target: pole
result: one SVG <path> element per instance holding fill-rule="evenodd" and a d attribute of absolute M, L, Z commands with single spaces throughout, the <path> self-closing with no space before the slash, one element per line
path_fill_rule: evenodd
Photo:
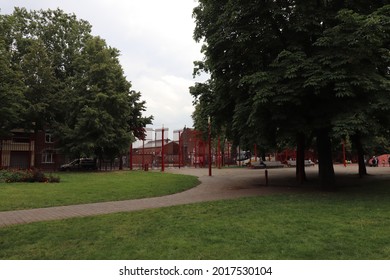
<path fill-rule="evenodd" d="M 194 162 L 195 168 L 197 167 L 198 159 L 198 132 L 195 132 L 194 130 L 194 139 L 193 137 L 194 141 Z"/>
<path fill-rule="evenodd" d="M 144 138 L 142 141 L 142 165 L 141 169 L 144 169 L 145 165 L 144 160 Z"/>
<path fill-rule="evenodd" d="M 162 146 L 161 151 L 162 161 L 161 170 L 163 173 L 165 169 L 164 160 L 164 126 L 162 126 Z"/>
<path fill-rule="evenodd" d="M 211 151 L 211 120 L 209 115 L 208 120 L 208 147 L 209 145 L 208 150 L 209 150 L 208 157 L 209 176 L 212 176 L 212 169 L 211 164 L 212 164 L 211 160 L 212 162 Z"/>
<path fill-rule="evenodd" d="M 129 152 L 129 166 L 130 170 L 133 170 L 133 155 L 132 151 L 133 149 L 133 145 L 131 142 Z"/>
<path fill-rule="evenodd" d="M 179 160 L 178 158 L 179 164 L 179 170 L 181 166 L 181 132 L 179 129 Z"/>

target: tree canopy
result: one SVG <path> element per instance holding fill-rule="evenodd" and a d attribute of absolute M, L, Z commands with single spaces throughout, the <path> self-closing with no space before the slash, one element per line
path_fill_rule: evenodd
<path fill-rule="evenodd" d="M 104 40 L 91 34 L 91 25 L 86 21 L 80 20 L 73 14 L 66 14 L 61 9 L 53 10 L 28 11 L 23 8 L 15 8 L 12 15 L 0 15 L 0 67 L 2 72 L 0 94 L 3 102 L 0 106 L 0 133 L 5 134 L 15 127 L 38 130 L 49 128 L 60 142 L 61 148 L 67 153 L 77 156 L 84 155 L 88 156 L 113 157 L 125 151 L 136 137 L 142 138 L 144 134 L 144 127 L 152 122 L 152 117 L 146 117 L 141 114 L 145 111 L 145 102 L 140 100 L 142 94 L 131 89 L 131 83 L 127 81 L 119 61 L 120 51 L 107 45 Z"/>
<path fill-rule="evenodd" d="M 221 1 L 199 0 L 199 4 L 194 10 L 196 25 L 193 38 L 198 41 L 204 40 L 203 52 L 206 60 L 196 63 L 195 72 L 206 71 L 211 77 L 205 84 L 196 84 L 191 90 L 200 111 L 213 117 L 214 124 L 227 130 L 231 138 L 237 141 L 244 139 L 253 143 L 276 145 L 286 140 L 294 141 L 301 150 L 310 138 L 316 140 L 320 169 L 320 177 L 324 186 L 333 186 L 335 180 L 332 162 L 331 137 L 337 134 L 341 137 L 351 135 L 360 143 L 363 136 L 372 132 L 377 133 L 389 122 L 390 98 L 389 75 L 389 32 L 390 8 L 388 1 L 303 1 L 229 0 Z"/>

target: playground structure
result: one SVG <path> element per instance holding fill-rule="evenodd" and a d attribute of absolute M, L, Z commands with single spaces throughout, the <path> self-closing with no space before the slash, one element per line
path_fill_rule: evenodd
<path fill-rule="evenodd" d="M 128 159 L 129 169 L 146 169 L 151 168 L 163 170 L 166 167 L 176 167 L 180 168 L 185 166 L 190 167 L 207 167 L 210 159 L 215 166 L 220 167 L 226 163 L 232 162 L 229 143 L 224 143 L 224 147 L 221 147 L 221 142 L 217 148 L 211 148 L 211 154 L 209 154 L 209 146 L 208 139 L 203 136 L 201 132 L 190 128 L 186 128 L 173 131 L 173 138 L 172 140 L 167 137 L 169 129 L 164 128 L 160 129 L 156 129 L 154 139 L 148 135 L 144 140 L 138 141 L 138 145 L 130 148 Z"/>
<path fill-rule="evenodd" d="M 168 135 L 169 129 L 164 128 L 153 130 L 148 128 L 145 139 L 139 141 L 131 146 L 128 154 L 123 162 L 123 166 L 132 169 L 140 169 L 147 170 L 150 168 L 164 171 L 165 167 L 171 167 L 180 168 L 185 167 L 204 168 L 212 166 L 218 168 L 225 166 L 240 166 L 261 165 L 264 160 L 270 166 L 282 167 L 287 165 L 296 159 L 296 150 L 286 150 L 280 153 L 276 153 L 268 154 L 261 159 L 258 155 L 256 143 L 251 150 L 241 150 L 240 147 L 235 147 L 227 140 L 218 138 L 212 139 L 200 131 L 190 128 L 183 129 L 173 131 L 173 139 L 169 139 Z M 313 151 L 307 151 L 304 158 L 311 159 L 316 158 Z"/>

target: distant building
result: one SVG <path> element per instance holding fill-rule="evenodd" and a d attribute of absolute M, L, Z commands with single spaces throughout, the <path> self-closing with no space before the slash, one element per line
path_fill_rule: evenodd
<path fill-rule="evenodd" d="M 162 149 L 163 143 L 161 139 L 159 140 L 153 140 L 146 142 L 142 143 L 138 147 L 133 148 L 132 152 L 133 160 L 132 158 L 133 165 L 138 166 L 136 165 L 142 166 L 142 164 L 147 164 L 151 167 L 156 166 L 160 166 L 162 161 Z M 164 164 L 174 164 L 178 162 L 179 150 L 179 143 L 175 142 L 168 139 L 164 139 Z"/>

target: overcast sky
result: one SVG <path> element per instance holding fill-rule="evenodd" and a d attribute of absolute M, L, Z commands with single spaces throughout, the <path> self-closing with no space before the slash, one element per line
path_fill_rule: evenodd
<path fill-rule="evenodd" d="M 7 0 L 0 3 L 1 14 L 7 14 L 12 13 L 14 7 L 24 7 L 29 10 L 52 9 L 60 8 L 67 13 L 73 13 L 80 19 L 86 20 L 93 26 L 92 33 L 106 40 L 107 44 L 120 50 L 121 54 L 120 61 L 128 80 L 132 82 L 132 89 L 141 92 L 142 100 L 146 101 L 147 111 L 145 115 L 154 115 L 154 120 L 153 128 L 159 128 L 163 126 L 169 129 L 171 135 L 174 129 L 180 129 L 185 126 L 192 127 L 191 113 L 193 112 L 192 98 L 187 89 L 197 81 L 192 78 L 193 61 L 203 59 L 200 51 L 201 45 L 196 43 L 192 37 L 195 25 L 192 16 L 192 10 L 198 3 L 194 0 L 51 0 Z"/>

